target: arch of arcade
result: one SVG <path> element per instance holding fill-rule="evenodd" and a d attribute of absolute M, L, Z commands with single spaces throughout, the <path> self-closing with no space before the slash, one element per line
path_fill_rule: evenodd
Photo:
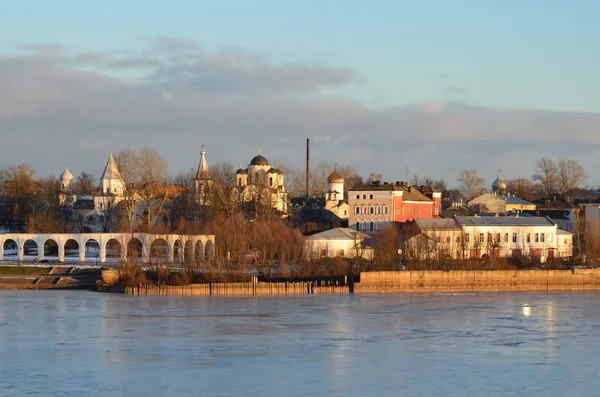
<path fill-rule="evenodd" d="M 99 256 L 98 261 L 102 263 L 106 262 L 108 241 L 115 241 L 119 243 L 121 260 L 126 260 L 129 244 L 133 242 L 141 246 L 141 262 L 151 262 L 151 251 L 152 243 L 156 241 L 166 242 L 166 251 L 165 260 L 173 262 L 176 245 L 179 251 L 178 256 L 181 261 L 191 261 L 208 259 L 214 260 L 215 235 L 190 235 L 135 233 L 64 233 L 32 234 L 22 233 L 10 234 L 0 234 L 0 259 L 6 259 L 4 246 L 7 241 L 12 240 L 16 244 L 17 256 L 17 261 L 23 261 L 25 254 L 25 243 L 31 240 L 37 244 L 37 257 L 39 261 L 44 260 L 44 246 L 49 242 L 54 241 L 58 246 L 58 261 L 65 262 L 65 246 L 68 241 L 75 241 L 79 248 L 79 262 L 85 262 L 86 243 L 96 241 L 99 246 Z M 191 245 L 192 249 L 184 250 Z"/>

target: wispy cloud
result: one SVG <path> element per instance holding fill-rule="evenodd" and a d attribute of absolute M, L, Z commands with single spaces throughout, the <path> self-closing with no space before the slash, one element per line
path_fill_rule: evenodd
<path fill-rule="evenodd" d="M 291 166 L 301 165 L 303 156 L 302 140 L 313 136 L 313 156 L 350 165 L 365 173 L 376 171 L 393 180 L 404 174 L 407 165 L 412 173 L 447 178 L 451 183 L 461 168 L 478 168 L 491 179 L 499 167 L 506 177 L 531 176 L 537 159 L 542 156 L 569 156 L 577 158 L 591 171 L 600 165 L 594 152 L 600 151 L 600 114 L 488 108 L 451 100 L 401 106 L 373 107 L 358 99 L 335 94 L 335 89 L 363 83 L 359 72 L 352 69 L 298 60 L 278 61 L 240 48 L 208 52 L 198 43 L 182 39 L 161 38 L 147 41 L 147 48 L 122 55 L 89 51 L 75 52 L 59 44 L 21 45 L 15 53 L 0 55 L 0 131 L 3 138 L 1 165 L 26 161 L 43 174 L 59 173 L 64 161 L 69 161 L 70 167 L 99 174 L 109 152 L 145 145 L 154 146 L 170 163 L 172 173 L 195 166 L 200 144 L 205 143 L 210 161 L 229 161 L 236 165 L 249 160 L 260 146 L 267 157 L 286 159 Z M 466 96 L 467 87 L 449 86 L 448 96 Z"/>

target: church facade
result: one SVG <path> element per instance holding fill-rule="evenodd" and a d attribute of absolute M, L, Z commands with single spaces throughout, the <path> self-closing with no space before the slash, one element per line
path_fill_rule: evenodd
<path fill-rule="evenodd" d="M 284 174 L 276 168 L 262 155 L 261 156 L 260 149 L 258 155 L 253 158 L 247 168 L 243 169 L 241 167 L 236 172 L 234 193 L 240 202 L 249 202 L 253 201 L 258 202 L 267 207 L 284 213 L 288 213 L 288 195 L 284 185 Z"/>

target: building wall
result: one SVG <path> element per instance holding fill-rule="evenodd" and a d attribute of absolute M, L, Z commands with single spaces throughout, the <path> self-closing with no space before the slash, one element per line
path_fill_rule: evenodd
<path fill-rule="evenodd" d="M 551 258 L 568 257 L 572 256 L 572 234 L 563 233 L 557 234 L 557 225 L 547 226 L 525 226 L 521 227 L 509 226 L 465 226 L 459 231 L 424 231 L 407 241 L 407 253 L 414 253 L 418 259 L 430 259 L 437 258 L 441 255 L 446 255 L 454 259 L 481 258 L 484 254 L 493 257 L 534 256 L 539 257 L 541 261 Z"/>
<path fill-rule="evenodd" d="M 393 213 L 394 209 L 394 191 L 351 191 L 348 196 L 349 216 L 348 214 L 349 223 L 349 227 L 356 230 L 356 221 L 360 226 L 358 230 L 365 232 L 376 232 L 392 225 L 394 221 Z M 371 221 L 373 224 L 373 230 L 371 231 Z"/>
<path fill-rule="evenodd" d="M 318 259 L 324 257 L 342 257 L 353 258 L 358 256 L 370 260 L 373 258 L 373 249 L 361 247 L 363 242 L 346 239 L 340 240 L 309 238 L 306 241 L 306 251 L 307 249 L 309 259 Z"/>

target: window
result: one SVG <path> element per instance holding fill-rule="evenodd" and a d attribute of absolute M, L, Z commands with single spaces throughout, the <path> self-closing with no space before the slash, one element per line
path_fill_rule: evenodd
<path fill-rule="evenodd" d="M 340 257 L 344 257 L 344 249 L 340 249 L 339 251 L 339 255 Z"/>
<path fill-rule="evenodd" d="M 374 222 L 371 221 L 369 224 L 369 232 L 373 232 L 374 230 Z"/>
<path fill-rule="evenodd" d="M 460 236 L 457 236 L 456 239 L 456 243 L 460 243 L 461 239 Z"/>
<path fill-rule="evenodd" d="M 365 220 L 362 225 L 362 229 L 363 231 L 367 231 L 368 229 L 368 224 Z"/>
<path fill-rule="evenodd" d="M 509 237 L 508 233 L 505 233 L 504 236 L 504 242 L 508 242 L 509 241 Z"/>
<path fill-rule="evenodd" d="M 388 208 L 386 205 L 384 208 L 384 214 L 387 215 L 388 213 Z"/>
<path fill-rule="evenodd" d="M 382 229 L 382 224 L 379 220 L 376 225 L 376 229 L 377 231 L 381 231 Z"/>
<path fill-rule="evenodd" d="M 374 207 L 370 207 L 369 209 L 369 213 L 372 214 L 374 214 Z"/>
<path fill-rule="evenodd" d="M 347 211 L 345 209 L 344 211 L 344 215 L 346 216 L 347 215 Z"/>
<path fill-rule="evenodd" d="M 356 195 L 356 199 L 360 199 L 360 195 Z"/>
<path fill-rule="evenodd" d="M 517 242 L 517 233 L 513 233 L 512 236 L 512 242 L 515 243 Z"/>
<path fill-rule="evenodd" d="M 487 236 L 487 242 L 490 243 L 492 242 L 492 233 L 489 233 L 488 231 Z"/>
<path fill-rule="evenodd" d="M 469 233 L 466 233 L 465 236 L 465 242 L 468 243 L 470 242 L 470 237 Z"/>
<path fill-rule="evenodd" d="M 366 199 L 366 195 L 363 195 L 363 199 Z"/>
<path fill-rule="evenodd" d="M 242 185 L 242 181 L 241 177 L 239 178 L 238 179 L 238 186 L 241 186 Z"/>
<path fill-rule="evenodd" d="M 495 243 L 499 243 L 500 241 L 501 236 L 500 233 L 497 233 L 494 240 Z"/>
<path fill-rule="evenodd" d="M 526 240 L 527 243 L 530 243 L 531 241 L 531 234 L 529 233 L 527 233 Z"/>
<path fill-rule="evenodd" d="M 548 236 L 548 242 L 552 242 L 553 241 L 553 237 L 552 233 L 549 233 Z"/>
<path fill-rule="evenodd" d="M 485 242 L 484 237 L 484 233 L 480 233 L 480 239 L 479 239 L 481 243 Z"/>
<path fill-rule="evenodd" d="M 369 198 L 372 199 L 373 199 L 373 195 L 371 194 Z"/>
<path fill-rule="evenodd" d="M 355 224 L 355 229 L 356 231 L 360 231 L 360 222 L 357 221 Z"/>
<path fill-rule="evenodd" d="M 446 238 L 446 243 L 450 243 L 451 241 L 451 237 L 449 236 L 447 237 Z"/>
<path fill-rule="evenodd" d="M 543 242 L 541 243 L 545 242 L 545 235 L 546 234 L 542 233 L 540 235 L 540 242 Z"/>
<path fill-rule="evenodd" d="M 355 207 L 355 214 L 360 214 L 360 207 L 356 206 Z"/>
<path fill-rule="evenodd" d="M 273 178 L 271 177 L 269 177 L 269 186 L 272 187 L 273 185 Z"/>
<path fill-rule="evenodd" d="M 539 234 L 537 233 L 535 233 L 535 242 L 538 243 L 539 241 Z"/>
<path fill-rule="evenodd" d="M 381 207 L 379 206 L 376 207 L 376 212 L 378 215 L 381 214 Z"/>

